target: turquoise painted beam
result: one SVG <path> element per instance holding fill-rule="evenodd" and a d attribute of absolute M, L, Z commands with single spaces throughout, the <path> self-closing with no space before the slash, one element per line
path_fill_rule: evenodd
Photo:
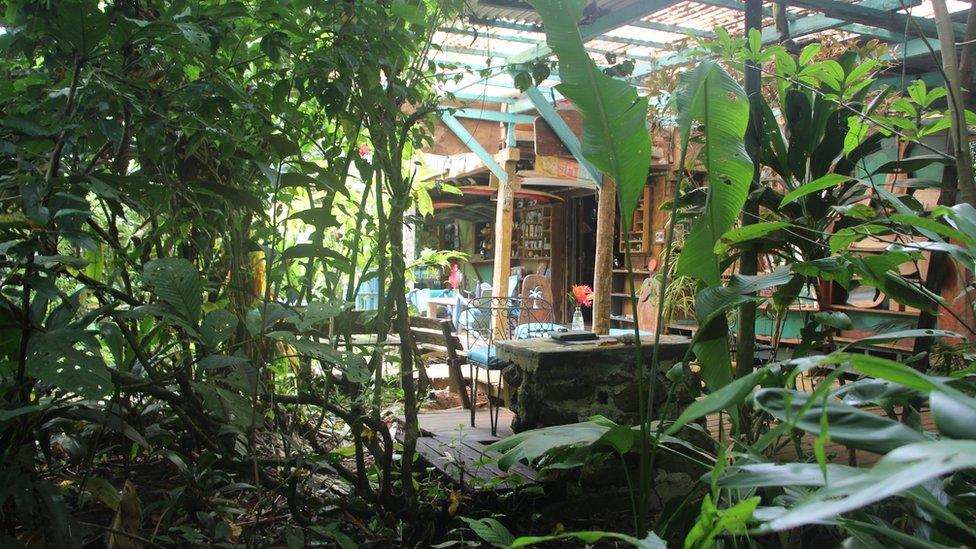
<path fill-rule="evenodd" d="M 824 15 L 812 15 L 799 18 L 789 24 L 790 38 L 796 38 L 823 31 L 848 26 L 848 21 Z M 897 10 L 903 8 L 900 0 L 864 0 L 853 5 L 885 11 Z M 770 44 L 778 41 L 778 34 L 775 27 L 768 27 L 762 30 L 763 44 Z M 921 3 L 921 0 L 906 0 L 905 6 L 915 6 Z M 873 28 L 861 25 L 863 29 Z M 858 32 L 851 29 L 843 29 L 853 32 Z"/>
<path fill-rule="evenodd" d="M 857 23 L 898 32 L 903 32 L 907 29 L 908 33 L 916 36 L 920 35 L 934 38 L 938 37 L 935 20 L 921 17 L 910 17 L 902 13 L 889 12 L 884 10 L 871 8 L 838 0 L 783 0 L 785 4 L 821 12 L 828 17 L 843 20 L 850 23 Z M 961 41 L 965 35 L 965 26 L 961 24 L 955 24 L 956 38 Z"/>
<path fill-rule="evenodd" d="M 443 27 L 438 29 L 446 33 L 457 34 L 474 37 L 505 42 L 511 42 L 531 44 L 542 44 L 544 40 L 519 35 L 501 34 L 481 31 L 469 28 L 449 27 Z"/>
<path fill-rule="evenodd" d="M 934 71 L 916 75 L 906 75 L 904 82 L 905 86 L 902 85 L 903 80 L 900 75 L 880 78 L 871 85 L 872 89 L 885 85 L 891 86 L 899 90 L 903 89 L 916 80 L 922 80 L 929 87 L 944 86 L 945 82 L 941 73 L 937 71 Z"/>
<path fill-rule="evenodd" d="M 518 64 L 530 62 L 540 58 L 548 56 L 551 51 L 543 41 L 523 36 L 491 33 L 471 29 L 448 27 L 439 29 L 447 33 L 469 36 L 486 39 L 493 41 L 532 44 L 533 47 L 518 53 L 505 56 L 506 61 L 511 64 Z M 653 57 L 636 55 L 629 55 L 619 52 L 613 52 L 609 50 L 594 48 L 586 48 L 589 52 L 601 55 L 611 53 L 620 57 L 630 58 L 635 60 L 650 61 Z M 527 53 L 537 49 L 542 53 L 535 55 Z M 653 46 L 648 43 L 648 47 L 663 47 L 655 42 Z"/>
<path fill-rule="evenodd" d="M 646 21 L 639 19 L 626 24 L 628 26 L 651 30 L 654 30 L 678 34 L 694 36 L 704 38 L 710 38 L 714 37 L 714 33 L 710 31 L 689 27 L 656 22 L 654 21 Z"/>
<path fill-rule="evenodd" d="M 512 123 L 534 123 L 535 117 L 531 116 L 483 109 L 471 108 L 462 108 L 456 110 L 452 113 L 455 118 L 468 118 L 495 122 Z"/>
<path fill-rule="evenodd" d="M 497 58 L 504 59 L 507 57 L 500 52 L 486 49 L 465 47 L 461 47 L 446 45 L 435 45 L 431 48 L 435 51 L 439 51 L 449 53 L 455 53 L 465 55 L 479 56 L 487 58 Z"/>
<path fill-rule="evenodd" d="M 587 160 L 583 156 L 579 139 L 559 115 L 555 108 L 536 87 L 530 87 L 526 92 L 526 96 L 532 103 L 541 116 L 553 130 L 564 145 L 598 187 L 602 187 L 602 173 Z"/>
<path fill-rule="evenodd" d="M 454 98 L 464 101 L 481 101 L 494 103 L 515 104 L 519 99 L 512 97 L 506 97 L 466 92 L 458 92 L 452 94 Z"/>
<path fill-rule="evenodd" d="M 594 39 L 614 29 L 621 27 L 650 14 L 677 4 L 679 0 L 645 0 L 635 2 L 623 8 L 616 9 L 589 24 L 579 27 L 579 31 L 583 39 L 584 43 Z M 529 62 L 539 58 L 548 56 L 553 52 L 546 44 L 540 44 L 517 54 L 510 56 L 510 60 L 515 63 Z"/>
<path fill-rule="evenodd" d="M 744 12 L 745 10 L 745 4 L 740 0 L 696 0 L 696 2 L 700 4 L 731 9 Z M 763 6 L 762 11 L 763 17 L 773 17 L 772 11 L 770 8 Z M 792 19 L 792 14 L 788 14 L 787 18 Z"/>
<path fill-rule="evenodd" d="M 937 63 L 941 63 L 940 48 L 940 44 L 939 40 L 923 38 L 918 38 L 906 41 L 904 44 L 897 44 L 897 49 L 891 56 L 893 60 L 900 62 L 918 58 L 931 56 L 933 51 L 937 57 L 933 62 Z"/>
<path fill-rule="evenodd" d="M 868 38 L 876 38 L 883 41 L 890 42 L 903 42 L 906 36 L 902 33 L 877 28 L 855 23 L 839 27 L 840 30 L 856 34 Z"/>
<path fill-rule="evenodd" d="M 512 30 L 523 32 L 544 33 L 544 27 L 541 25 L 522 23 L 497 19 L 489 19 L 474 17 L 470 17 L 466 19 L 470 24 L 494 28 Z M 663 43 L 602 34 L 593 38 L 595 39 L 609 42 L 648 47 L 652 47 L 659 48 L 664 46 Z M 545 38 L 540 37 L 540 42 Z"/>
<path fill-rule="evenodd" d="M 455 117 L 446 112 L 441 114 L 441 118 L 445 125 L 455 133 L 455 134 L 469 150 L 477 156 L 485 165 L 501 182 L 508 182 L 508 175 L 504 169 L 497 162 L 494 158 Z"/>

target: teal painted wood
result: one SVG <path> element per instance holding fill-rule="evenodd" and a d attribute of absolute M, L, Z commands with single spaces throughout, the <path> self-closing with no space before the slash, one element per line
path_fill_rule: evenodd
<path fill-rule="evenodd" d="M 843 311 L 851 320 L 854 330 L 873 331 L 893 331 L 913 329 L 917 321 L 916 317 L 905 315 L 895 315 L 876 310 L 865 309 L 856 311 Z M 801 330 L 807 321 L 809 315 L 816 311 L 805 311 L 789 310 L 783 324 L 781 337 L 785 339 L 798 339 L 802 338 Z M 775 318 L 763 315 L 757 317 L 755 330 L 757 335 L 767 337 L 772 337 L 775 327 Z"/>
<path fill-rule="evenodd" d="M 446 126 L 453 131 L 466 147 L 478 157 L 494 175 L 504 182 L 508 182 L 508 176 L 504 169 L 498 164 L 490 153 L 481 146 L 470 132 L 453 116 L 448 113 L 442 113 L 441 117 Z"/>
<path fill-rule="evenodd" d="M 844 2 L 837 0 L 784 0 L 785 4 L 821 12 L 830 17 L 842 19 L 851 23 L 858 23 L 902 33 L 907 29 L 909 34 L 938 38 L 935 20 L 930 18 L 916 17 L 910 17 L 906 15 Z M 965 25 L 955 23 L 956 38 L 961 41 L 965 35 Z"/>
<path fill-rule="evenodd" d="M 543 118 L 553 130 L 573 156 L 585 170 L 588 175 L 598 186 L 602 186 L 602 173 L 582 156 L 580 141 L 560 116 L 553 105 L 549 103 L 538 89 L 531 86 L 525 93 Z"/>
<path fill-rule="evenodd" d="M 900 40 L 905 36 L 901 33 L 877 29 L 864 25 L 859 25 L 861 33 L 853 28 L 848 21 L 824 15 L 812 15 L 799 18 L 789 24 L 790 38 L 796 38 L 835 28 L 863 34 L 869 34 L 883 39 Z M 885 11 L 891 11 L 903 8 L 901 2 L 893 0 L 864 0 L 853 5 Z M 777 43 L 778 35 L 775 27 L 768 27 L 762 30 L 763 44 Z M 905 1 L 905 6 L 916 6 L 920 4 L 920 0 Z M 875 36 L 881 32 L 884 36 Z"/>
<path fill-rule="evenodd" d="M 456 110 L 452 113 L 455 118 L 467 118 L 498 122 L 522 124 L 534 123 L 535 116 L 500 112 L 486 109 L 468 108 L 462 108 Z"/>
<path fill-rule="evenodd" d="M 655 12 L 672 6 L 678 3 L 678 0 L 646 0 L 633 3 L 623 8 L 617 9 L 599 18 L 595 21 L 587 25 L 579 27 L 579 32 L 585 42 L 595 39 L 606 32 L 626 25 L 633 21 Z M 511 56 L 509 60 L 514 63 L 523 63 L 547 56 L 553 52 L 547 45 L 542 44 Z"/>

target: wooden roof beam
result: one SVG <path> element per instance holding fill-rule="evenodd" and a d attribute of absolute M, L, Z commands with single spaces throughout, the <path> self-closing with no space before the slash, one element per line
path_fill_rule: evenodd
<path fill-rule="evenodd" d="M 745 11 L 745 4 L 740 0 L 696 0 L 694 1 L 700 4 L 718 7 L 740 11 Z M 773 15 L 770 8 L 764 6 L 762 9 L 762 13 L 763 17 L 772 17 Z M 789 13 L 786 18 L 791 19 L 796 17 Z"/>
<path fill-rule="evenodd" d="M 850 26 L 847 20 L 821 15 L 811 15 L 796 19 L 790 25 L 789 33 L 791 38 L 796 38 L 832 29 L 838 28 L 852 32 L 859 32 L 852 28 L 844 28 Z M 853 5 L 885 11 L 894 11 L 902 8 L 902 2 L 898 0 L 864 0 Z M 762 30 L 763 44 L 769 44 L 776 43 L 779 35 L 774 27 L 768 27 Z M 914 6 L 921 4 L 921 0 L 906 0 L 905 5 Z M 862 25 L 858 25 L 861 30 L 873 28 Z M 882 30 L 881 32 L 892 32 Z"/>
<path fill-rule="evenodd" d="M 651 30 L 655 30 L 677 34 L 688 35 L 704 38 L 710 38 L 714 37 L 714 32 L 703 30 L 691 27 L 661 23 L 653 21 L 636 20 L 628 23 L 628 26 Z"/>
<path fill-rule="evenodd" d="M 938 34 L 934 19 L 918 17 L 911 17 L 905 14 L 887 11 L 844 2 L 839 0 L 783 0 L 786 4 L 820 12 L 828 17 L 842 20 L 851 23 L 856 23 L 897 32 L 904 32 L 906 28 L 909 34 L 937 38 Z M 955 23 L 956 39 L 961 41 L 965 35 L 965 25 Z"/>
<path fill-rule="evenodd" d="M 601 172 L 583 156 L 579 139 L 564 120 L 559 115 L 555 108 L 534 85 L 526 91 L 526 96 L 532 103 L 541 116 L 555 133 L 588 175 L 598 186 L 602 186 L 603 177 Z"/>
<path fill-rule="evenodd" d="M 629 24 L 650 14 L 674 5 L 679 0 L 638 0 L 625 7 L 614 10 L 589 24 L 579 27 L 579 31 L 584 43 L 597 38 L 607 32 Z M 542 57 L 546 57 L 553 52 L 547 45 L 542 45 L 531 48 L 510 57 L 512 62 L 529 62 Z"/>
<path fill-rule="evenodd" d="M 475 154 L 494 175 L 500 180 L 504 182 L 508 181 L 508 175 L 505 170 L 494 158 L 459 121 L 449 113 L 445 112 L 440 115 L 443 122 L 461 141 L 471 152 Z"/>
<path fill-rule="evenodd" d="M 540 25 L 531 24 L 502 20 L 489 19 L 474 17 L 467 17 L 469 23 L 477 25 L 523 32 L 544 33 L 544 27 Z M 602 34 L 592 39 L 616 43 L 646 47 L 662 48 L 666 45 L 662 43 L 624 37 L 618 37 L 605 34 Z"/>

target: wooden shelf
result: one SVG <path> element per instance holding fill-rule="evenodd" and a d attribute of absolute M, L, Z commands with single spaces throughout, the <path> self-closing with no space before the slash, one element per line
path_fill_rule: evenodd
<path fill-rule="evenodd" d="M 916 317 L 920 316 L 918 312 L 902 311 L 878 308 L 860 308 L 852 306 L 840 304 L 832 304 L 828 306 L 832 310 L 849 312 L 853 312 L 877 314 L 897 316 Z"/>
<path fill-rule="evenodd" d="M 621 224 L 618 237 L 619 241 L 619 252 L 624 253 L 627 247 L 625 239 L 625 235 L 630 236 L 630 252 L 636 254 L 644 254 L 649 253 L 651 246 L 651 237 L 650 232 L 647 228 L 651 225 L 651 190 L 649 186 L 645 186 L 633 214 L 633 223 L 631 227 L 625 228 Z"/>

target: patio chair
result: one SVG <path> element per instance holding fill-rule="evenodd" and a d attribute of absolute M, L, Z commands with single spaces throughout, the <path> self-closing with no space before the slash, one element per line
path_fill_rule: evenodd
<path fill-rule="evenodd" d="M 551 303 L 542 299 L 524 299 L 513 297 L 482 297 L 470 301 L 465 312 L 466 318 L 467 351 L 471 382 L 471 427 L 475 426 L 477 386 L 480 371 L 485 370 L 488 383 L 486 394 L 488 398 L 490 424 L 492 436 L 496 435 L 502 385 L 501 371 L 508 363 L 496 356 L 496 342 L 517 339 L 526 339 L 544 336 L 553 331 L 566 331 L 565 327 L 554 323 Z M 498 390 L 492 395 L 491 375 L 492 371 L 499 372 Z M 529 318 L 530 322 L 520 323 L 520 318 Z"/>
<path fill-rule="evenodd" d="M 658 280 L 649 277 L 642 285 L 638 294 L 638 304 L 637 308 L 641 341 L 645 343 L 645 338 L 653 338 L 656 328 L 657 320 L 658 303 L 657 299 L 659 286 Z M 626 328 L 611 328 L 608 332 L 610 336 L 619 337 L 633 335 L 634 331 L 632 327 Z M 632 310 L 629 300 L 624 300 L 623 314 L 630 314 Z"/>

